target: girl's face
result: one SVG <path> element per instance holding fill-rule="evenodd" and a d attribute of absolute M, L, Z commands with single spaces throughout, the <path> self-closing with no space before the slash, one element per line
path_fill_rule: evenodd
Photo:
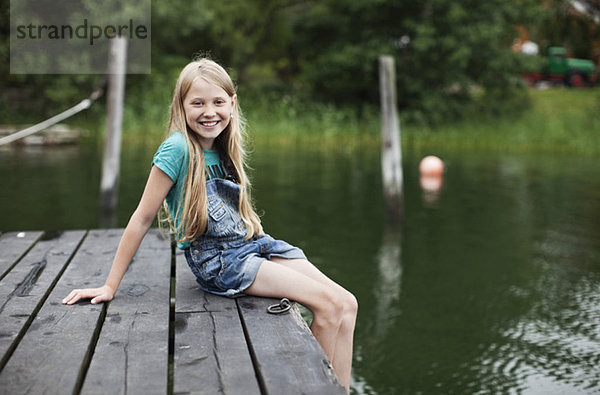
<path fill-rule="evenodd" d="M 183 101 L 186 121 L 189 128 L 198 135 L 202 148 L 207 149 L 213 149 L 215 140 L 230 122 L 232 110 L 237 96 L 230 97 L 224 89 L 199 77 L 194 80 L 188 92 Z"/>

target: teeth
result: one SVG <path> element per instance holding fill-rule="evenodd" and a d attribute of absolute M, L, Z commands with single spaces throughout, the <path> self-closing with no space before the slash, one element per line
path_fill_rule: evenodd
<path fill-rule="evenodd" d="M 200 122 L 202 125 L 210 127 L 211 126 L 215 126 L 217 123 L 217 121 L 211 121 L 207 122 Z"/>

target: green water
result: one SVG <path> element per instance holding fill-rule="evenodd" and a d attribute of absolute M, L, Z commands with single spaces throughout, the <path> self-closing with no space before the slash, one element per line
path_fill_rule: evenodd
<path fill-rule="evenodd" d="M 256 143 L 252 161 L 255 198 L 267 232 L 302 247 L 316 266 L 357 295 L 360 309 L 355 341 L 353 392 L 359 394 L 478 394 L 490 393 L 581 394 L 600 393 L 600 167 L 595 159 L 568 156 L 455 153 L 438 151 L 448 164 L 441 191 L 427 194 L 420 189 L 417 171 L 418 160 L 428 152 L 404 152 L 405 220 L 400 227 L 388 225 L 383 207 L 378 152 L 372 148 L 324 150 L 302 145 L 285 146 Z M 0 176 L 1 230 L 98 228 L 99 150 L 85 145 L 77 148 L 0 150 Z M 118 225 L 124 227 L 142 192 L 154 148 L 124 147 Z"/>

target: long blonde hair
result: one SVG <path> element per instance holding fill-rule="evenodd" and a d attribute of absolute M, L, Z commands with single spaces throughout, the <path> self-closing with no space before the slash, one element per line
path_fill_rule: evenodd
<path fill-rule="evenodd" d="M 208 216 L 206 182 L 206 171 L 203 151 L 196 134 L 187 126 L 183 102 L 195 78 L 203 78 L 209 82 L 220 87 L 232 98 L 236 94 L 234 84 L 227 72 L 218 63 L 206 58 L 201 58 L 191 62 L 184 67 L 179 76 L 174 90 L 167 133 L 167 137 L 176 132 L 181 132 L 185 137 L 189 152 L 189 163 L 188 172 L 183 191 L 182 207 L 177 207 L 175 211 L 178 221 L 172 217 L 169 221 L 178 241 L 191 241 L 205 233 L 208 223 Z M 215 140 L 218 150 L 223 157 L 226 165 L 233 173 L 240 185 L 239 212 L 247 231 L 246 239 L 250 239 L 255 235 L 260 235 L 263 231 L 260 220 L 253 207 L 250 195 L 250 182 L 246 174 L 244 165 L 245 153 L 243 142 L 246 124 L 238 104 L 237 99 L 232 110 L 232 116 L 228 125 Z M 179 223 L 178 229 L 173 225 Z M 165 210 L 168 216 L 169 211 Z"/>

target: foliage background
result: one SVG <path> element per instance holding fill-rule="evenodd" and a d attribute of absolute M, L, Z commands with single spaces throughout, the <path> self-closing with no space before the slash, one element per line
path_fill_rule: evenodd
<path fill-rule="evenodd" d="M 161 129 L 164 124 L 173 85 L 179 71 L 195 54 L 207 54 L 228 67 L 242 91 L 243 105 L 269 111 L 270 103 L 282 111 L 311 113 L 320 108 L 331 115 L 339 109 L 338 119 L 352 121 L 371 116 L 378 105 L 377 57 L 384 53 L 396 57 L 400 108 L 405 122 L 425 126 L 484 116 L 513 115 L 528 108 L 529 98 L 526 87 L 517 74 L 526 68 L 523 58 L 511 51 L 510 46 L 518 36 L 516 25 L 527 26 L 533 40 L 544 45 L 565 45 L 578 56 L 591 57 L 593 41 L 600 39 L 598 26 L 581 16 L 572 16 L 570 0 L 513 0 L 428 0 L 424 1 L 372 0 L 229 0 L 225 2 L 172 0 L 152 3 L 152 74 L 127 76 L 126 130 Z M 78 102 L 98 85 L 101 75 L 9 75 L 9 0 L 0 0 L 0 90 L 0 123 L 36 122 Z M 103 122 L 104 107 L 101 103 L 87 113 L 86 120 L 96 126 Z"/>

